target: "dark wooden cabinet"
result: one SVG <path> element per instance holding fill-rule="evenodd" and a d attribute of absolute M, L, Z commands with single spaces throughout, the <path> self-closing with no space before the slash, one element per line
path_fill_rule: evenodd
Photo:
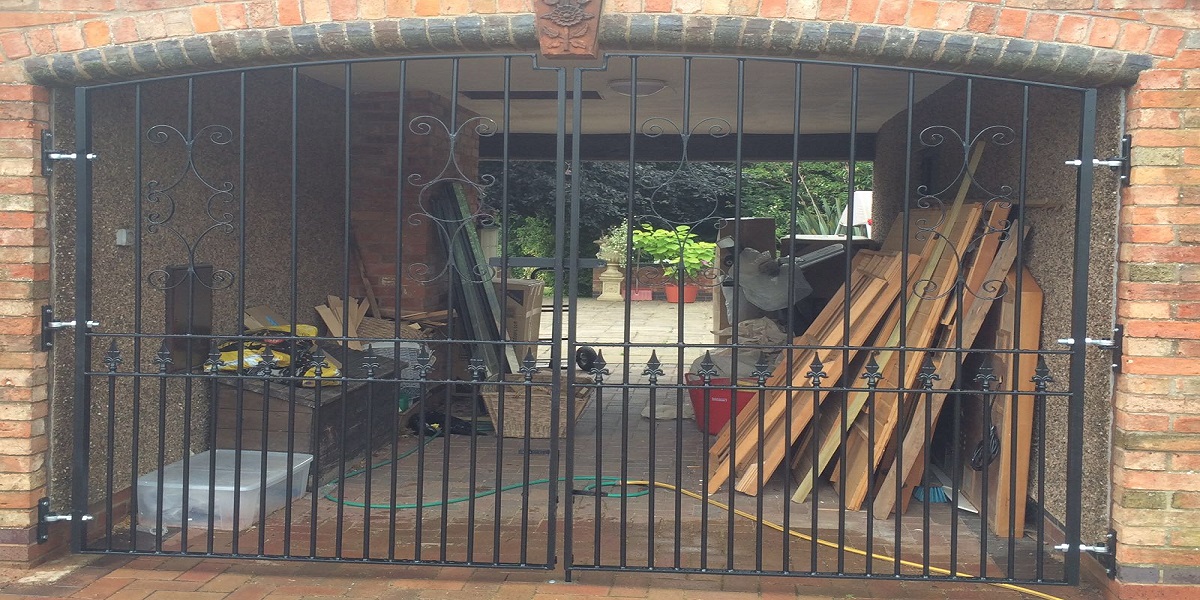
<path fill-rule="evenodd" d="M 241 450 L 286 451 L 291 447 L 296 452 L 314 454 L 313 472 L 318 486 L 337 478 L 340 461 L 347 460 L 348 470 L 373 451 L 390 443 L 398 433 L 398 385 L 393 374 L 397 371 L 392 360 L 376 356 L 375 381 L 355 381 L 315 388 L 288 385 L 284 382 L 244 379 L 239 391 L 237 378 L 217 378 L 217 448 L 237 448 L 239 436 Z M 365 378 L 364 353 L 338 348 L 326 350 L 343 362 L 344 367 L 350 378 Z M 295 404 L 294 418 L 289 409 L 294 396 Z"/>

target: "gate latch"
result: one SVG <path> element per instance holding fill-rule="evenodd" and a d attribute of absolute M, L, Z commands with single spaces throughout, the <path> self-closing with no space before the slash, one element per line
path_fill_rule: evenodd
<path fill-rule="evenodd" d="M 60 152 L 54 149 L 54 140 L 53 133 L 48 130 L 43 130 L 41 138 L 41 153 L 42 175 L 47 178 L 52 174 L 54 161 L 63 160 L 74 160 L 78 157 L 76 153 L 66 153 Z M 93 160 L 98 156 L 93 153 L 88 153 L 84 157 L 89 160 Z"/>
<path fill-rule="evenodd" d="M 1081 544 L 1078 547 L 1081 552 L 1086 552 L 1092 555 L 1104 568 L 1109 578 L 1115 578 L 1116 574 L 1116 562 L 1115 555 L 1117 535 L 1115 530 L 1110 529 L 1107 533 L 1104 544 L 1091 545 Z M 1070 545 L 1065 543 L 1054 546 L 1055 550 L 1062 552 L 1066 552 L 1070 549 Z"/>
<path fill-rule="evenodd" d="M 38 520 L 36 530 L 36 538 L 38 545 L 47 542 L 49 538 L 49 527 L 51 523 L 62 521 L 69 521 L 74 520 L 73 514 L 62 514 L 51 512 L 49 498 L 43 497 L 38 501 Z M 94 519 L 93 515 L 88 514 L 84 514 L 80 516 L 80 521 L 90 521 Z"/>
<path fill-rule="evenodd" d="M 1121 140 L 1121 154 L 1115 157 L 1111 157 L 1107 159 L 1092 159 L 1093 165 L 1097 167 L 1108 167 L 1118 174 L 1121 185 L 1129 185 L 1131 165 L 1130 159 L 1131 149 L 1131 135 L 1124 135 Z M 1065 165 L 1080 166 L 1084 163 L 1079 159 L 1065 161 Z"/>
<path fill-rule="evenodd" d="M 42 324 L 42 329 L 41 342 L 43 352 L 51 349 L 53 345 L 54 332 L 60 329 L 75 328 L 78 322 L 74 320 L 68 321 L 58 321 L 54 319 L 53 307 L 50 305 L 44 305 L 41 310 Z M 86 327 L 90 329 L 101 325 L 96 321 L 86 321 Z"/>
<path fill-rule="evenodd" d="M 1096 338 L 1084 337 L 1083 344 L 1111 350 L 1112 354 L 1112 360 L 1111 367 L 1115 373 L 1121 372 L 1121 360 L 1123 349 L 1123 325 L 1116 325 L 1113 330 L 1113 335 L 1111 339 Z M 1059 338 L 1057 342 L 1064 345 L 1073 346 L 1077 341 L 1073 338 Z"/>

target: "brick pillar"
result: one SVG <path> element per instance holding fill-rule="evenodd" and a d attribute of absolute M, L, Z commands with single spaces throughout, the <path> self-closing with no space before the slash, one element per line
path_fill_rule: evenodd
<path fill-rule="evenodd" d="M 40 306 L 49 302 L 50 250 L 49 246 L 47 180 L 40 174 L 40 133 L 49 123 L 49 92 L 45 88 L 16 83 L 0 85 L 0 562 L 32 564 L 45 554 L 46 547 L 35 544 L 36 504 L 46 494 L 48 443 L 47 355 L 40 350 Z"/>
<path fill-rule="evenodd" d="M 1200 449 L 1200 333 L 1200 109 L 1200 48 L 1191 48 L 1143 73 L 1129 97 L 1128 125 L 1134 143 L 1132 185 L 1123 193 L 1118 299 L 1119 318 L 1126 326 L 1125 356 L 1114 399 L 1113 496 L 1112 521 L 1118 533 L 1119 592 L 1122 599 L 1177 593 L 1184 598 L 1200 578 Z"/>
<path fill-rule="evenodd" d="M 443 273 L 447 259 L 439 225 L 425 214 L 433 200 L 427 194 L 420 198 L 421 186 L 437 177 L 454 178 L 459 174 L 442 172 L 450 152 L 450 143 L 445 131 L 431 121 L 432 131 L 420 136 L 408 125 L 415 117 L 430 116 L 449 124 L 449 100 L 428 92 L 408 92 L 403 123 L 398 118 L 398 93 L 359 93 L 353 104 L 352 175 L 356 192 L 352 220 L 368 275 L 381 306 L 388 311 L 395 310 L 398 301 L 403 312 L 445 309 L 450 273 Z M 478 138 L 469 126 L 457 140 L 457 161 L 467 179 L 475 181 L 478 171 Z M 398 181 L 396 133 L 404 126 L 403 178 Z M 401 279 L 396 281 L 396 256 L 397 236 L 402 236 Z M 402 197 L 402 216 L 397 223 L 396 206 L 398 184 Z M 473 188 L 465 186 L 473 205 L 476 194 Z M 470 117 L 460 110 L 460 123 Z"/>

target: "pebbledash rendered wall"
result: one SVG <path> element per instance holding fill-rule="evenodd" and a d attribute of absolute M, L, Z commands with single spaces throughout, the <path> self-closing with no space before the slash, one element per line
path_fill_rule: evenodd
<path fill-rule="evenodd" d="M 1112 399 L 1111 479 L 1087 484 L 1110 487 L 1108 512 L 1119 537 L 1120 584 L 1111 591 L 1130 599 L 1163 592 L 1183 597 L 1200 579 L 1200 292 L 1200 8 L 1195 0 L 983 0 L 979 1 L 805 0 L 607 0 L 598 27 L 601 48 L 791 56 L 934 68 L 1116 89 L 1124 98 L 1124 126 L 1134 139 L 1132 185 L 1120 191 L 1116 313 L 1126 332 L 1125 351 Z M 48 181 L 41 174 L 38 145 L 41 130 L 52 126 L 51 97 L 80 83 L 140 79 L 156 74 L 335 57 L 404 55 L 410 53 L 538 49 L 534 0 L 0 0 L 0 347 L 0 561 L 32 565 L 60 546 L 34 544 L 37 499 L 48 495 L 50 412 L 47 355 L 38 350 L 39 307 L 51 298 L 52 265 Z"/>

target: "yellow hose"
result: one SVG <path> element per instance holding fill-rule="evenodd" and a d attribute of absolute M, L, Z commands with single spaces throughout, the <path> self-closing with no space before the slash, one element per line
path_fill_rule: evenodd
<path fill-rule="evenodd" d="M 760 518 L 750 513 L 736 509 L 732 509 L 727 505 L 693 491 L 662 482 L 645 480 L 625 481 L 626 485 L 651 486 L 671 490 L 731 512 L 736 515 L 756 522 L 771 529 L 808 541 L 813 541 L 826 547 L 843 549 L 857 555 L 870 557 L 891 562 L 898 562 L 902 565 L 917 568 L 924 568 L 925 565 L 874 553 L 869 554 L 865 551 L 851 546 L 840 545 L 820 538 L 815 538 L 794 530 L 786 530 L 783 526 Z M 988 582 L 991 585 L 1019 592 L 1047 600 L 1063 600 L 1062 598 L 1013 584 Z M 930 566 L 929 570 L 938 574 L 951 575 L 951 570 Z M 958 572 L 952 574 L 959 577 L 976 577 L 968 573 Z"/>

